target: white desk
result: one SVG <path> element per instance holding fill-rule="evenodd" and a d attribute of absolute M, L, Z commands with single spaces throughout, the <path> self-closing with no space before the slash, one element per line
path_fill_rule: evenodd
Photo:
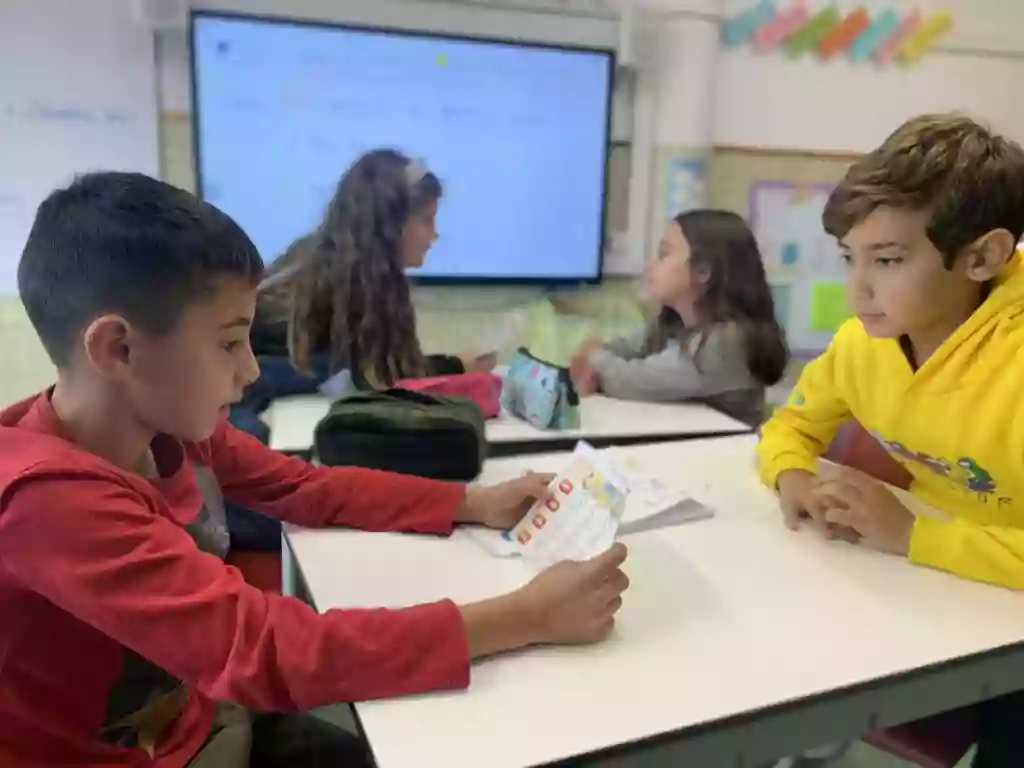
<path fill-rule="evenodd" d="M 380 768 L 432 766 L 507 768 L 544 764 L 591 753 L 595 765 L 747 766 L 815 745 L 1024 688 L 1024 595 L 968 582 L 859 547 L 823 540 L 811 532 L 791 533 L 782 526 L 773 495 L 759 485 L 752 470 L 753 436 L 612 450 L 636 456 L 716 509 L 716 518 L 631 537 L 627 567 L 632 583 L 613 638 L 591 647 L 535 649 L 483 662 L 474 668 L 470 690 L 356 705 L 358 717 Z M 382 605 L 401 606 L 448 596 L 462 603 L 510 590 L 528 577 L 519 562 L 491 558 L 458 531 L 451 540 L 339 531 L 288 531 L 287 538 L 318 608 Z M 528 468 L 558 469 L 564 456 L 490 461 L 483 477 L 496 482 Z"/>
<path fill-rule="evenodd" d="M 523 421 L 506 416 L 486 422 L 487 442 L 500 453 L 535 451 L 537 446 L 546 446 L 548 450 L 567 450 L 576 440 L 585 439 L 600 444 L 685 438 L 691 436 L 731 435 L 750 432 L 749 426 L 705 405 L 696 403 L 672 404 L 637 403 L 596 396 L 582 399 L 580 409 L 581 429 L 565 431 L 540 430 Z M 307 452 L 311 449 L 315 426 L 328 412 L 330 400 L 317 394 L 277 399 L 262 415 L 270 430 L 270 447 L 285 452 Z"/>

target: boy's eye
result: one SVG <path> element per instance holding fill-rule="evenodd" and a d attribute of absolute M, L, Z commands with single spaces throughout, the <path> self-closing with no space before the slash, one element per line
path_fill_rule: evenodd
<path fill-rule="evenodd" d="M 222 344 L 223 349 L 228 352 L 232 352 L 238 349 L 242 343 L 241 341 L 235 340 L 233 341 L 229 341 Z"/>
<path fill-rule="evenodd" d="M 882 267 L 888 267 L 897 265 L 902 263 L 903 259 L 900 257 L 879 257 L 875 259 L 876 264 Z"/>
<path fill-rule="evenodd" d="M 850 264 L 852 260 L 851 254 L 847 252 L 840 252 L 840 258 L 845 264 Z"/>

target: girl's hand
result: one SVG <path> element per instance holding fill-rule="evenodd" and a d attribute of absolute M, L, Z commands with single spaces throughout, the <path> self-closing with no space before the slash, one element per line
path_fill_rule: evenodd
<path fill-rule="evenodd" d="M 474 351 L 466 351 L 458 355 L 466 373 L 485 372 L 489 372 L 493 370 L 497 363 L 497 354 L 492 352 L 481 354 Z"/>
<path fill-rule="evenodd" d="M 599 390 L 600 386 L 599 382 L 599 378 L 596 372 L 589 371 L 578 379 L 574 379 L 573 383 L 578 395 L 582 397 L 586 397 L 596 394 Z"/>
<path fill-rule="evenodd" d="M 570 367 L 570 376 L 578 395 L 583 396 L 588 396 L 596 393 L 599 387 L 599 379 L 596 372 L 591 368 L 585 356 L 581 355 L 577 355 L 572 361 Z"/>
<path fill-rule="evenodd" d="M 604 343 L 600 338 L 592 337 L 584 342 L 577 351 L 576 357 L 586 358 L 593 352 L 604 347 Z"/>

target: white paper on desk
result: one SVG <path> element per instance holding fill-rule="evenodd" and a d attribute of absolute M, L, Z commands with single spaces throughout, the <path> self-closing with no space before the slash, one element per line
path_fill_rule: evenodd
<path fill-rule="evenodd" d="M 624 472 L 625 481 L 630 489 L 630 502 L 621 526 L 621 535 L 676 525 L 713 516 L 714 511 L 680 489 L 669 486 L 631 462 Z"/>
<path fill-rule="evenodd" d="M 696 520 L 708 518 L 714 516 L 714 511 L 697 500 L 688 497 L 679 501 L 669 508 L 645 517 L 634 518 L 629 521 L 624 521 L 620 524 L 618 536 L 625 536 L 663 528 L 672 527 Z"/>
<path fill-rule="evenodd" d="M 496 557 L 518 557 L 520 554 L 518 546 L 511 536 L 510 531 L 502 531 L 474 525 L 472 526 L 464 526 L 461 530 L 489 554 Z"/>

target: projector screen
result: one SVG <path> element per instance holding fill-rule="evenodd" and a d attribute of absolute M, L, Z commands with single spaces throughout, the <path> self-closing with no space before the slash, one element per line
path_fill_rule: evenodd
<path fill-rule="evenodd" d="M 196 165 L 200 195 L 236 219 L 250 235 L 268 264 L 294 240 L 317 227 L 342 173 L 365 151 L 392 147 L 425 164 L 445 185 L 437 219 L 439 239 L 415 277 L 441 280 L 549 282 L 598 281 L 603 247 L 614 53 L 610 51 L 366 29 L 194 11 L 191 26 Z"/>

